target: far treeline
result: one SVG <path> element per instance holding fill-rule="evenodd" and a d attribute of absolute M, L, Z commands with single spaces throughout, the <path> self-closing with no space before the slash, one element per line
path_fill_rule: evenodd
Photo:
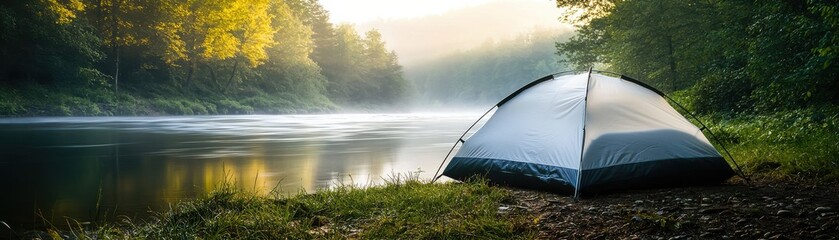
<path fill-rule="evenodd" d="M 352 25 L 334 25 L 329 22 L 329 13 L 315 0 L 22 0 L 0 2 L 0 115 L 120 115 L 276 113 L 330 111 L 341 107 L 376 108 L 394 106 L 408 87 L 395 53 L 387 50 L 380 33 L 374 30 L 359 35 Z"/>
<path fill-rule="evenodd" d="M 829 176 L 839 179 L 839 47 L 839 4 L 832 0 L 756 1 L 716 0 L 687 0 L 681 1 L 659 0 L 557 0 L 558 7 L 581 10 L 567 15 L 563 20 L 578 24 L 577 34 L 568 41 L 557 43 L 558 52 L 566 62 L 579 69 L 604 68 L 641 80 L 671 95 L 692 112 L 699 114 L 731 149 L 737 159 L 745 164 L 749 170 L 783 170 L 769 172 L 786 173 L 790 176 L 806 175 Z"/>
<path fill-rule="evenodd" d="M 438 107 L 472 107 L 487 108 L 521 87 L 538 78 L 567 69 L 566 64 L 560 64 L 558 55 L 554 54 L 554 44 L 558 41 L 563 41 L 571 35 L 569 31 L 558 29 L 535 29 L 529 32 L 510 39 L 495 41 L 488 41 L 481 45 L 469 50 L 449 54 L 406 70 L 406 76 L 415 86 L 420 104 Z"/>

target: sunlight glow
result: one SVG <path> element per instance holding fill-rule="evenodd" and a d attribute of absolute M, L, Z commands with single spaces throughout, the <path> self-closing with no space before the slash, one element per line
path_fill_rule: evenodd
<path fill-rule="evenodd" d="M 345 0 L 321 0 L 320 2 L 330 13 L 330 18 L 333 23 L 346 23 L 359 24 L 376 20 L 407 19 L 439 14 L 449 11 L 466 7 L 497 1 L 498 0 L 459 0 L 455 1 L 447 0 L 355 0 L 351 1 Z"/>

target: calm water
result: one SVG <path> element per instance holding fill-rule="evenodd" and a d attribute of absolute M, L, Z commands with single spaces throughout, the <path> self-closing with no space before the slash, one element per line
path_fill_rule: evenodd
<path fill-rule="evenodd" d="M 40 215 L 54 223 L 64 224 L 65 216 L 82 221 L 101 220 L 103 215 L 113 219 L 117 214 L 141 219 L 150 210 L 160 210 L 177 201 L 201 195 L 210 191 L 226 178 L 241 188 L 263 192 L 276 188 L 287 193 L 296 193 L 304 189 L 309 192 L 336 184 L 341 181 L 360 185 L 381 183 L 383 177 L 398 173 L 403 174 L 420 170 L 423 178 L 430 178 L 454 141 L 479 115 L 471 114 L 333 114 L 326 115 L 155 117 L 26 118 L 0 119 L 0 183 L 3 188 L 0 199 L 0 219 L 16 227 L 33 227 L 42 221 Z M 97 211 L 97 200 L 101 206 Z"/>

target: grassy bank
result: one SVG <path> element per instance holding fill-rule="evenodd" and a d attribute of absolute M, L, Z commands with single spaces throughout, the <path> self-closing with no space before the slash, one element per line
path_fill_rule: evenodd
<path fill-rule="evenodd" d="M 93 238 L 164 239 L 308 239 L 317 238 L 340 239 L 352 238 L 379 239 L 509 239 L 532 238 L 535 234 L 532 224 L 533 218 L 515 211 L 499 211 L 500 206 L 513 200 L 510 191 L 490 186 L 483 182 L 431 184 L 412 178 L 397 177 L 384 185 L 365 188 L 342 186 L 312 194 L 303 194 L 287 197 L 257 195 L 225 185 L 207 196 L 175 205 L 172 209 L 157 214 L 155 221 L 145 222 L 124 221 L 120 223 L 104 226 L 94 231 L 77 230 L 61 233 L 67 237 Z"/>

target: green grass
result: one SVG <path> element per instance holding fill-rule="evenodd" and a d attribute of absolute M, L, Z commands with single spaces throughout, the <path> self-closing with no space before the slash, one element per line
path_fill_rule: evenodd
<path fill-rule="evenodd" d="M 74 231 L 69 235 L 81 238 L 181 239 L 343 239 L 349 238 L 382 239 L 533 239 L 536 233 L 532 226 L 531 217 L 518 213 L 499 213 L 498 209 L 501 204 L 511 201 L 511 193 L 506 190 L 488 185 L 482 181 L 472 181 L 465 183 L 430 184 L 414 177 L 396 176 L 384 185 L 361 188 L 348 185 L 325 190 L 312 194 L 300 194 L 289 197 L 281 197 L 276 194 L 265 196 L 238 190 L 231 184 L 224 184 L 214 192 L 205 197 L 177 204 L 172 209 L 157 214 L 154 221 L 139 223 L 128 221 L 103 226 L 94 231 Z"/>
<path fill-rule="evenodd" d="M 813 108 L 776 113 L 771 115 L 761 115 L 741 116 L 734 118 L 716 118 L 706 117 L 703 121 L 709 124 L 710 129 L 725 143 L 737 162 L 741 164 L 747 173 L 774 177 L 794 179 L 816 179 L 839 180 L 839 109 L 823 108 Z"/>

